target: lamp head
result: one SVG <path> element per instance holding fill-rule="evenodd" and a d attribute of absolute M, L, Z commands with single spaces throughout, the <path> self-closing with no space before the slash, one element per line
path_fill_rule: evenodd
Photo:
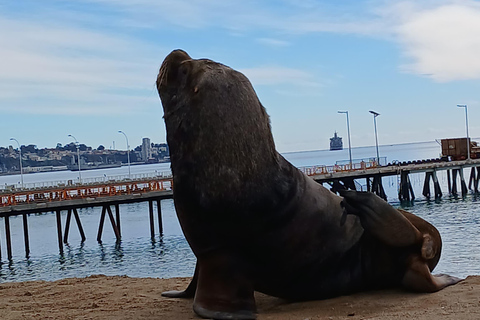
<path fill-rule="evenodd" d="M 373 117 L 376 117 L 380 115 L 380 114 L 374 111 L 370 110 L 369 112 L 375 116 Z"/>

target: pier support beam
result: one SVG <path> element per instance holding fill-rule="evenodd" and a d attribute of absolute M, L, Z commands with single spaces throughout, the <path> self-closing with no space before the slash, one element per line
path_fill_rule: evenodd
<path fill-rule="evenodd" d="M 115 204 L 116 223 L 117 225 L 118 231 L 121 237 L 121 230 L 120 215 L 119 204 Z"/>
<path fill-rule="evenodd" d="M 480 171 L 480 167 L 472 167 L 469 181 L 468 189 L 474 191 L 474 193 L 478 193 L 478 187 Z M 472 186 L 473 184 L 473 188 L 472 190 Z"/>
<path fill-rule="evenodd" d="M 163 236 L 163 224 L 162 217 L 161 204 L 161 200 L 159 199 L 156 200 L 157 204 L 157 210 L 158 218 L 159 232 L 160 236 Z"/>
<path fill-rule="evenodd" d="M 30 250 L 29 243 L 28 224 L 28 220 L 27 222 L 28 215 L 25 213 L 22 214 L 23 218 L 23 224 L 24 238 L 25 252 L 26 258 L 29 258 Z"/>
<path fill-rule="evenodd" d="M 428 199 L 431 197 L 430 186 L 430 180 L 432 180 L 434 184 L 434 197 L 435 199 L 439 199 L 442 197 L 442 193 L 438 179 L 436 172 L 437 171 L 432 171 L 434 172 L 426 172 L 425 177 L 424 185 L 422 194 Z"/>
<path fill-rule="evenodd" d="M 151 200 L 148 201 L 149 205 L 149 215 L 150 227 L 151 239 L 154 239 L 155 235 L 154 226 L 154 218 L 153 205 L 153 201 Z"/>
<path fill-rule="evenodd" d="M 463 168 L 459 169 L 458 169 L 461 181 L 461 185 L 462 197 L 465 197 L 467 195 L 468 191 L 464 177 L 464 175 Z"/>
<path fill-rule="evenodd" d="M 409 177 L 409 172 L 407 171 L 402 171 L 400 175 L 401 179 L 400 180 L 400 185 L 399 192 L 398 196 L 400 201 L 413 201 L 415 198 L 414 192 Z M 425 185 L 424 188 L 425 190 Z"/>
<path fill-rule="evenodd" d="M 11 236 L 10 225 L 9 216 L 5 216 L 4 218 L 5 226 L 6 244 L 7 250 L 7 254 L 8 260 L 12 260 L 12 253 L 11 240 Z"/>
<path fill-rule="evenodd" d="M 461 176 L 460 177 L 460 185 L 462 196 L 463 197 L 467 195 L 468 191 L 465 181 L 463 172 L 463 168 L 459 168 L 461 169 L 453 169 L 452 172 L 452 189 L 451 194 L 454 195 L 458 195 L 457 184 L 457 175 Z"/>
<path fill-rule="evenodd" d="M 56 214 L 57 230 L 58 243 L 59 247 L 60 254 L 63 254 L 64 250 L 63 252 L 62 232 L 61 219 L 61 212 L 60 210 L 56 210 Z"/>
<path fill-rule="evenodd" d="M 435 198 L 435 199 L 439 199 L 441 198 L 443 194 L 441 190 L 440 184 L 438 180 L 437 172 L 435 171 L 433 171 L 432 175 L 434 184 Z"/>
<path fill-rule="evenodd" d="M 63 239 L 64 243 L 68 243 L 68 239 L 70 224 L 72 212 L 73 212 L 76 223 L 80 234 L 82 239 L 81 242 L 84 242 L 86 239 L 85 235 L 80 219 L 79 215 L 76 208 L 74 208 L 68 210 L 66 223 L 65 228 L 64 236 Z"/>
<path fill-rule="evenodd" d="M 372 192 L 376 194 L 380 197 L 386 201 L 387 201 L 387 197 L 383 187 L 382 178 L 380 175 L 374 175 L 373 178 L 371 193 Z"/>
<path fill-rule="evenodd" d="M 102 242 L 101 237 L 102 239 L 103 228 L 106 214 L 108 213 L 109 219 L 111 223 L 117 241 L 120 241 L 121 239 L 120 233 L 114 218 L 110 205 L 104 205 L 102 209 L 102 211 L 97 236 L 97 240 L 98 242 Z"/>

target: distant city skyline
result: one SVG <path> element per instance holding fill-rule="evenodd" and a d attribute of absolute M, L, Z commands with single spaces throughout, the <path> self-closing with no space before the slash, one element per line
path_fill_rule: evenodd
<path fill-rule="evenodd" d="M 468 105 L 470 137 L 480 136 L 480 101 L 478 90 L 480 83 L 480 2 L 472 0 L 398 0 L 367 0 L 334 2 L 325 0 L 291 1 L 187 1 L 143 0 L 132 2 L 121 0 L 24 1 L 4 0 L 0 6 L 1 47 L 0 102 L 0 145 L 9 145 L 12 137 L 24 145 L 34 144 L 40 148 L 73 142 L 69 135 L 75 136 L 79 143 L 97 147 L 101 145 L 126 151 L 126 141 L 117 131 L 125 132 L 131 145 L 141 145 L 144 137 L 161 142 L 166 141 L 162 107 L 155 86 L 156 75 L 165 56 L 174 49 L 183 48 L 194 58 L 210 58 L 242 72 L 250 79 L 262 103 L 271 117 L 272 132 L 279 152 L 327 149 L 335 130 L 344 140 L 347 136 L 346 118 L 336 111 L 349 111 L 352 147 L 376 145 L 371 109 L 380 114 L 377 119 L 379 146 L 466 136 L 464 109 L 456 105 Z"/>

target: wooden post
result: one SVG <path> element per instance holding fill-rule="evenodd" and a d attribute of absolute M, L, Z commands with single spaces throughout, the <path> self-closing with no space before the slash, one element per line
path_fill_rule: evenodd
<path fill-rule="evenodd" d="M 4 218 L 5 226 L 6 239 L 7 253 L 8 260 L 12 260 L 12 254 L 11 239 L 10 224 L 8 215 L 7 214 Z"/>
<path fill-rule="evenodd" d="M 463 168 L 460 168 L 459 170 L 461 182 L 462 197 L 466 196 L 468 192 L 468 190 L 465 182 Z"/>
<path fill-rule="evenodd" d="M 401 179 L 399 193 L 399 200 L 402 201 L 409 201 L 414 199 L 414 195 L 409 178 L 408 173 L 407 171 L 402 171 L 401 174 Z"/>
<path fill-rule="evenodd" d="M 63 254 L 63 249 L 62 234 L 61 217 L 60 210 L 56 210 L 56 214 L 57 230 L 58 241 L 60 254 Z"/>
<path fill-rule="evenodd" d="M 479 192 L 478 188 L 480 177 L 480 167 L 476 167 L 477 172 L 475 181 L 474 186 L 474 192 L 477 193 Z"/>
<path fill-rule="evenodd" d="M 473 167 L 472 166 L 469 180 L 468 189 L 471 190 L 472 190 L 472 183 L 473 185 L 476 179 L 476 174 L 475 167 Z"/>
<path fill-rule="evenodd" d="M 74 216 L 82 239 L 82 243 L 83 242 L 87 239 L 86 238 L 83 227 L 81 223 L 79 215 L 76 208 L 74 208 L 73 211 Z"/>
<path fill-rule="evenodd" d="M 70 224 L 72 212 L 72 209 L 68 209 L 66 222 L 65 227 L 64 235 L 63 237 L 63 241 L 65 244 L 68 243 L 68 239 Z"/>
<path fill-rule="evenodd" d="M 458 170 L 454 169 L 452 171 L 452 192 L 450 192 L 454 195 L 458 195 L 457 188 L 457 171 Z"/>
<path fill-rule="evenodd" d="M 104 223 L 106 211 L 107 210 L 105 204 L 102 209 L 102 211 L 100 219 L 99 227 L 97 235 L 97 241 L 100 242 L 101 242 L 101 238 L 102 236 Z"/>
<path fill-rule="evenodd" d="M 28 227 L 27 214 L 25 213 L 23 213 L 23 223 L 24 237 L 24 241 L 26 258 L 29 258 L 30 249 L 29 246 L 29 240 Z"/>
<path fill-rule="evenodd" d="M 441 189 L 438 179 L 436 171 L 433 171 L 432 174 L 434 184 L 435 198 L 436 199 L 440 199 L 442 196 L 443 195 Z"/>
<path fill-rule="evenodd" d="M 154 222 L 153 205 L 153 201 L 151 200 L 149 200 L 149 213 L 150 227 L 151 237 L 153 240 L 155 236 L 154 227 Z"/>
<path fill-rule="evenodd" d="M 117 241 L 120 241 L 121 239 L 121 237 L 115 221 L 112 211 L 110 207 L 111 206 L 107 206 L 107 210 L 111 224 L 115 234 Z"/>
<path fill-rule="evenodd" d="M 447 174 L 448 190 L 449 194 L 452 194 L 452 190 L 451 177 L 451 170 L 447 170 Z"/>
<path fill-rule="evenodd" d="M 159 232 L 160 236 L 163 236 L 163 226 L 162 215 L 161 204 L 161 200 L 159 199 L 157 199 L 157 212 L 158 216 Z"/>
<path fill-rule="evenodd" d="M 430 189 L 430 180 L 432 173 L 430 172 L 426 172 L 425 175 L 425 179 L 423 188 L 423 192 L 422 193 L 427 199 L 430 198 L 431 194 Z"/>
<path fill-rule="evenodd" d="M 118 231 L 121 237 L 121 230 L 120 215 L 119 204 L 115 204 L 116 221 L 116 226 L 117 224 Z"/>
<path fill-rule="evenodd" d="M 407 176 L 408 182 L 409 190 L 411 197 L 412 202 L 414 199 L 415 201 L 415 196 L 413 188 L 411 182 L 409 178 L 409 176 Z"/>

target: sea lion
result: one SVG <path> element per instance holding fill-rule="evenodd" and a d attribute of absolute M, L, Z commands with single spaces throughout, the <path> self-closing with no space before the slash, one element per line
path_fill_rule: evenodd
<path fill-rule="evenodd" d="M 165 292 L 164 297 L 194 297 L 193 308 L 200 317 L 218 319 L 256 319 L 254 290 L 278 297 L 294 300 L 319 299 L 370 289 L 401 285 L 419 291 L 430 292 L 458 282 L 457 278 L 446 276 L 435 277 L 430 274 L 440 257 L 441 245 L 440 236 L 434 227 L 421 219 L 406 212 L 397 210 L 375 195 L 368 193 L 344 192 L 343 198 L 331 192 L 302 173 L 276 151 L 268 116 L 249 81 L 243 74 L 224 65 L 207 59 L 192 59 L 185 51 L 175 50 L 166 57 L 161 66 L 157 79 L 157 87 L 163 107 L 173 176 L 174 203 L 183 232 L 197 259 L 197 265 L 192 282 L 186 290 Z"/>

